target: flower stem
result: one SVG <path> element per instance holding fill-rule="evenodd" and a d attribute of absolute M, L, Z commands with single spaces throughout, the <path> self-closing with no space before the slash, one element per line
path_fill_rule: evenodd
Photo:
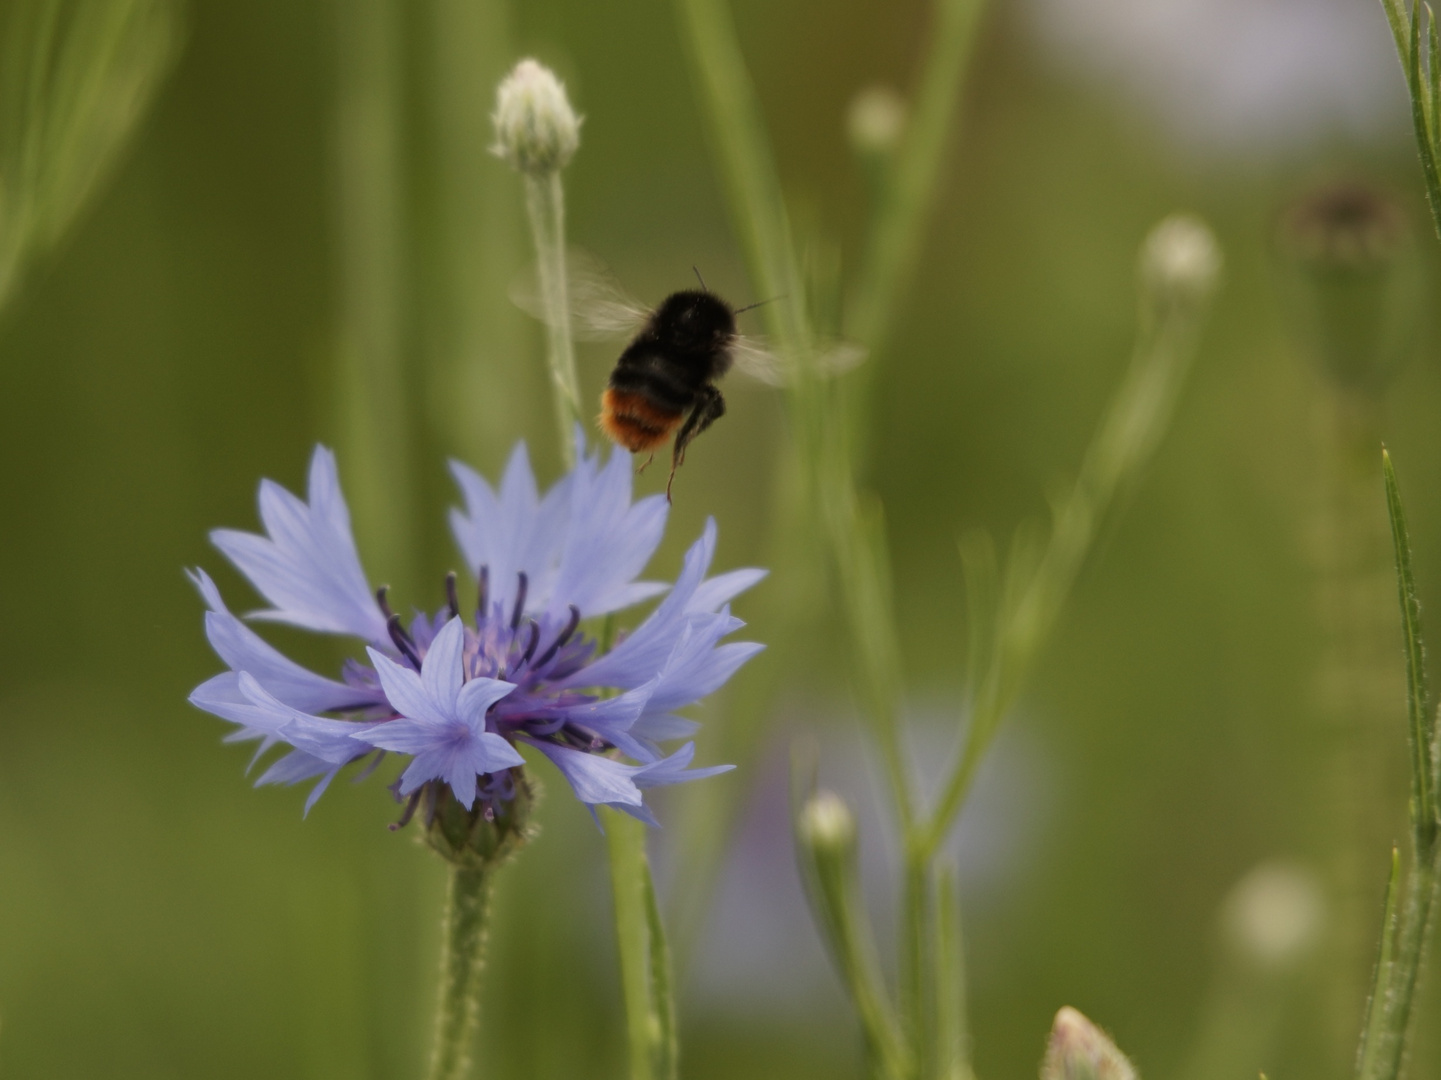
<path fill-rule="evenodd" d="M 562 457 L 567 468 L 575 466 L 575 451 L 572 432 L 574 425 L 580 421 L 580 395 L 570 319 L 565 244 L 565 220 L 563 188 L 559 169 L 540 175 L 526 175 L 524 179 L 525 201 L 536 252 L 540 292 L 546 315 L 547 359 L 555 401 Z"/>
<path fill-rule="evenodd" d="M 440 989 L 435 1032 L 435 1044 L 427 1080 L 465 1080 L 472 1075 L 471 1050 L 479 1018 L 480 980 L 483 964 L 491 888 L 490 871 L 451 864 L 449 868 L 448 890 L 444 915 Z"/>
<path fill-rule="evenodd" d="M 609 852 L 615 920 L 626 1016 L 631 1080 L 674 1080 L 676 1075 L 677 1047 L 669 953 L 645 850 L 645 825 L 628 815 L 607 809 L 603 811 Z"/>

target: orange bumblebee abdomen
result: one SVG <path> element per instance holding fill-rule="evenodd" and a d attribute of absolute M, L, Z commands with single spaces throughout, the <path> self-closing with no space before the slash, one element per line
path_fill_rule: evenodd
<path fill-rule="evenodd" d="M 600 426 L 612 440 L 633 453 L 652 451 L 666 441 L 682 419 L 684 413 L 665 409 L 643 395 L 609 388 L 602 394 L 602 412 L 599 418 Z"/>

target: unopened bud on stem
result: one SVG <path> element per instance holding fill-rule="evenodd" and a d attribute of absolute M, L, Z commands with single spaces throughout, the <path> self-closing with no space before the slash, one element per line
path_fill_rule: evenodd
<path fill-rule="evenodd" d="M 873 85 L 858 92 L 851 102 L 847 112 L 846 125 L 848 139 L 853 150 L 864 157 L 889 155 L 897 146 L 904 132 L 908 112 L 905 100 L 893 88 L 883 85 Z"/>
<path fill-rule="evenodd" d="M 565 167 L 578 148 L 580 119 L 569 103 L 564 87 L 551 70 L 532 59 L 521 60 L 499 86 L 493 119 L 497 141 L 491 150 L 525 175 L 539 176 L 553 173 Z"/>
<path fill-rule="evenodd" d="M 1104 1032 L 1077 1010 L 1068 1006 L 1059 1010 L 1053 1024 L 1045 1057 L 1040 1070 L 1040 1080 L 1136 1080 L 1135 1068 Z"/>
<path fill-rule="evenodd" d="M 1284 260 L 1287 305 L 1302 339 L 1330 375 L 1345 386 L 1377 391 L 1414 350 L 1424 299 L 1424 277 L 1413 231 L 1402 207 L 1382 189 L 1364 182 L 1348 181 L 1321 186 L 1294 202 L 1282 216 L 1277 243 Z"/>
<path fill-rule="evenodd" d="M 853 816 L 843 800 L 831 792 L 821 791 L 811 798 L 803 807 L 799 821 L 799 832 L 802 842 L 817 855 L 846 855 L 855 847 L 856 831 Z"/>
<path fill-rule="evenodd" d="M 1161 221 L 1148 235 L 1141 251 L 1141 276 L 1144 289 L 1153 302 L 1164 307 L 1178 306 L 1195 309 L 1206 302 L 1218 283 L 1222 262 L 1219 246 L 1210 228 L 1199 218 L 1186 214 L 1175 214 Z"/>
<path fill-rule="evenodd" d="M 1266 970 L 1278 970 L 1304 957 L 1319 936 L 1324 919 L 1324 903 L 1321 887 L 1314 873 L 1302 867 L 1279 861 L 1269 861 L 1252 869 L 1228 893 L 1221 910 L 1222 933 L 1227 944 L 1242 960 Z"/>

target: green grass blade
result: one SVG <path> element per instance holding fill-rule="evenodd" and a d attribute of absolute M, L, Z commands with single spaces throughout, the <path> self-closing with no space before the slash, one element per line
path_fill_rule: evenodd
<path fill-rule="evenodd" d="M 1431 137 L 1426 98 L 1427 86 L 1421 64 L 1422 10 L 1419 6 L 1410 21 L 1410 35 L 1407 53 L 1407 75 L 1412 107 L 1413 130 L 1423 170 L 1429 206 L 1437 233 L 1441 237 L 1441 180 Z"/>
<path fill-rule="evenodd" d="M 651 1054 L 654 1077 L 658 1080 L 676 1080 L 678 1073 L 678 1037 L 675 1012 L 671 954 L 648 860 L 642 860 L 642 890 L 648 935 L 650 987 L 649 999 L 653 1022 Z"/>
<path fill-rule="evenodd" d="M 1385 1075 L 1381 1064 L 1387 1056 L 1386 1017 L 1391 980 L 1395 961 L 1397 930 L 1397 907 L 1400 879 L 1400 857 L 1398 849 L 1393 848 L 1383 914 L 1381 941 L 1358 1059 L 1357 1073 L 1359 1080 L 1377 1080 Z"/>
<path fill-rule="evenodd" d="M 1427 103 L 1431 123 L 1429 133 L 1432 157 L 1435 158 L 1438 141 L 1441 137 L 1441 115 L 1438 115 L 1438 102 L 1441 102 L 1441 66 L 1436 62 L 1441 51 L 1441 37 L 1438 33 L 1434 13 L 1430 5 L 1426 3 L 1425 8 L 1428 24 L 1427 69 L 1428 82 Z"/>
<path fill-rule="evenodd" d="M 1408 42 L 1411 34 L 1410 17 L 1405 6 L 1404 0 L 1382 0 L 1382 4 L 1392 31 L 1398 55 L 1405 71 L 1408 51 Z"/>
<path fill-rule="evenodd" d="M 1434 843 L 1437 826 L 1435 759 L 1435 723 L 1430 711 L 1420 607 L 1412 571 L 1410 545 L 1404 510 L 1394 469 L 1389 453 L 1383 450 L 1382 456 L 1386 495 L 1395 553 L 1398 593 L 1401 608 L 1406 664 L 1408 715 L 1408 739 L 1411 757 L 1412 787 L 1412 822 L 1417 858 L 1427 858 Z"/>

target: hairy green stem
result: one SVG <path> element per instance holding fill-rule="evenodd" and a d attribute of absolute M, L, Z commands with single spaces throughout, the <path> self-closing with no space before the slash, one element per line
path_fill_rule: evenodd
<path fill-rule="evenodd" d="M 450 864 L 448 888 L 444 914 L 440 988 L 435 1031 L 435 1042 L 427 1080 L 465 1080 L 472 1075 L 472 1050 L 479 1017 L 480 990 L 492 883 L 490 871 Z"/>
<path fill-rule="evenodd" d="M 625 1008 L 630 1080 L 674 1080 L 677 1055 L 669 957 L 645 851 L 645 825 L 622 812 L 603 809 L 611 872 L 613 902 Z"/>
<path fill-rule="evenodd" d="M 915 1074 L 920 1077 L 932 1077 L 935 1064 L 935 976 L 936 972 L 933 881 L 930 854 L 912 845 L 906 853 L 902 893 L 900 1005 L 908 1040 L 913 1049 Z"/>
<path fill-rule="evenodd" d="M 556 170 L 544 175 L 524 175 L 525 202 L 535 247 L 541 300 L 544 307 L 547 339 L 547 361 L 553 389 L 562 459 L 568 468 L 575 465 L 574 427 L 580 420 L 580 395 L 570 317 L 566 263 L 564 195 L 560 172 Z"/>
<path fill-rule="evenodd" d="M 969 1050 L 965 965 L 956 871 L 946 867 L 938 875 L 936 910 L 936 1033 L 935 1076 L 940 1080 L 969 1080 L 971 1072 Z"/>

